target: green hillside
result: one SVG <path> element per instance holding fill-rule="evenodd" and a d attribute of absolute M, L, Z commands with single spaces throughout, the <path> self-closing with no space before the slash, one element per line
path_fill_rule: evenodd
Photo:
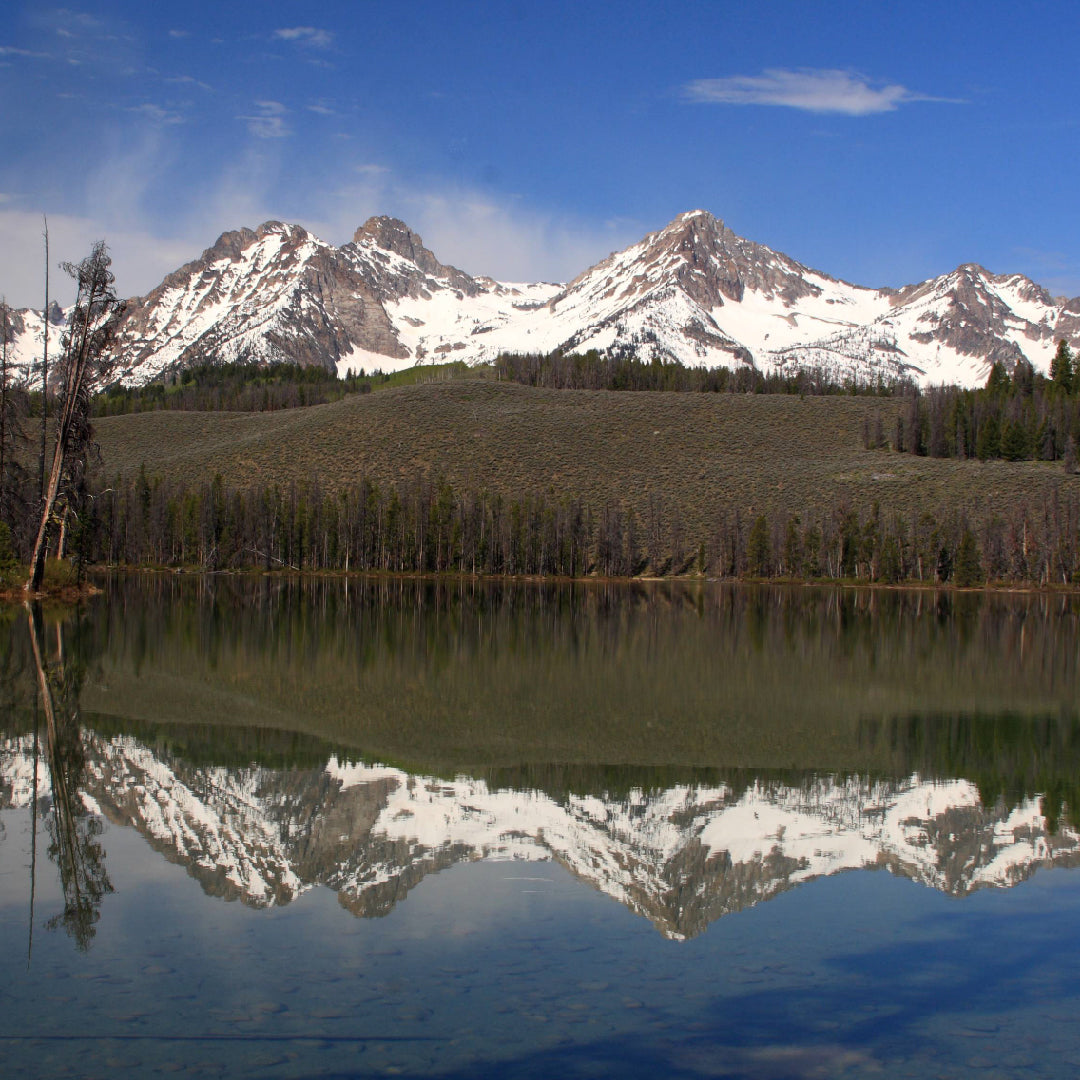
<path fill-rule="evenodd" d="M 963 510 L 981 518 L 993 513 L 1008 515 L 1024 502 L 1036 510 L 1055 497 L 1080 496 L 1080 478 L 1066 474 L 1060 462 L 961 461 L 862 449 L 866 419 L 882 415 L 884 431 L 893 430 L 902 401 L 878 397 L 649 393 L 549 390 L 502 382 L 464 380 L 402 387 L 317 406 L 266 413 L 152 412 L 97 420 L 105 481 L 146 473 L 195 484 L 220 473 L 228 486 L 317 481 L 330 492 L 366 476 L 382 484 L 413 479 L 418 473 L 445 475 L 456 488 L 497 492 L 510 499 L 530 494 L 578 497 L 594 508 L 613 501 L 632 505 L 643 518 L 651 496 L 682 514 L 690 544 L 706 534 L 724 512 L 783 514 L 833 510 L 844 504 L 864 511 L 877 499 L 884 515 Z"/>

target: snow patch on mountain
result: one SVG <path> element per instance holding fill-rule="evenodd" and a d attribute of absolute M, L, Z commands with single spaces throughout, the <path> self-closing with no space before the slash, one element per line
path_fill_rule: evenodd
<path fill-rule="evenodd" d="M 1021 275 L 995 275 L 973 264 L 901 289 L 871 289 L 840 281 L 737 234 L 703 209 L 680 215 L 667 226 L 597 263 L 568 284 L 500 282 L 443 265 L 403 221 L 372 217 L 343 247 L 332 247 L 298 226 L 274 222 L 225 234 L 200 258 L 171 274 L 149 296 L 132 299 L 114 350 L 117 377 L 132 385 L 161 379 L 195 363 L 290 361 L 338 371 L 395 370 L 420 362 L 489 362 L 501 352 L 614 351 L 693 365 L 753 365 L 763 372 L 823 368 L 835 377 L 868 380 L 908 376 L 923 384 L 954 382 L 967 386 L 984 382 L 994 361 L 1011 368 L 1023 358 L 1045 373 L 1060 337 L 1080 347 L 1080 298 L 1065 302 Z M 40 352 L 42 319 L 31 312 L 14 312 L 12 360 L 25 377 Z"/>

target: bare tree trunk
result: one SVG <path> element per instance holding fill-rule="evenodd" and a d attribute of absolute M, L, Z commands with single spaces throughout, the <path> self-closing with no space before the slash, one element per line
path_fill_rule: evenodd
<path fill-rule="evenodd" d="M 63 560 L 65 553 L 65 544 L 68 521 L 68 517 L 69 507 L 65 504 L 62 512 L 59 537 L 57 551 L 57 558 Z"/>
<path fill-rule="evenodd" d="M 7 476 L 6 463 L 8 397 L 8 363 L 9 312 L 5 297 L 0 299 L 0 306 L 3 310 L 2 339 L 2 354 L 0 354 L 0 522 L 4 519 L 6 507 L 6 482 Z"/>
<path fill-rule="evenodd" d="M 58 438 L 48 484 L 42 504 L 42 516 L 35 542 L 31 559 L 31 575 L 27 585 L 27 589 L 37 592 L 40 588 L 43 578 L 45 561 L 47 550 L 47 535 L 52 508 L 58 491 L 63 457 L 61 440 Z"/>
<path fill-rule="evenodd" d="M 45 483 L 45 471 L 47 428 L 48 357 L 49 317 L 49 238 L 47 216 L 43 216 L 44 220 L 45 268 L 45 304 L 43 312 L 43 338 L 41 442 L 39 465 L 39 499 L 44 499 Z"/>

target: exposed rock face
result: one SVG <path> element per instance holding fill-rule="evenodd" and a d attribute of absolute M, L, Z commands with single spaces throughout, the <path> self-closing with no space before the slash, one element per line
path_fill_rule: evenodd
<path fill-rule="evenodd" d="M 427 296 L 441 288 L 449 288 L 468 296 L 475 296 L 482 290 L 478 282 L 457 268 L 443 265 L 423 244 L 422 239 L 403 222 L 394 218 L 380 216 L 371 218 L 355 232 L 351 246 L 357 262 L 366 268 L 372 285 L 379 293 L 381 300 L 397 300 L 405 296 Z M 386 253 L 397 255 L 401 262 L 385 258 Z"/>
<path fill-rule="evenodd" d="M 920 329 L 911 331 L 912 339 L 924 344 L 940 342 L 967 356 L 982 358 L 988 366 L 999 361 L 1012 371 L 1017 361 L 1025 358 L 1024 351 L 1012 335 L 1017 331 L 1032 343 L 1053 343 L 1063 331 L 1061 314 L 1056 318 L 1049 317 L 1056 305 L 1046 290 L 1020 275 L 997 276 L 974 264 L 965 264 L 949 275 L 900 290 L 890 298 L 895 308 L 911 311 L 923 310 L 915 319 Z M 1011 292 L 1017 307 L 1034 306 L 1043 316 L 1037 323 L 1018 314 L 1005 298 Z"/>
<path fill-rule="evenodd" d="M 173 272 L 150 295 L 132 300 L 116 348 L 116 376 L 129 383 L 145 383 L 195 363 L 288 361 L 327 368 L 396 367 L 450 357 L 472 363 L 491 360 L 501 352 L 611 351 L 690 364 L 754 365 L 765 371 L 812 367 L 837 376 L 868 379 L 908 376 L 925 383 L 981 384 L 996 361 L 1011 370 L 1022 357 L 1045 372 L 1060 337 L 1080 348 L 1080 299 L 1057 299 L 1023 275 L 995 275 L 974 264 L 903 289 L 866 289 L 833 278 L 737 234 L 705 210 L 682 214 L 669 225 L 589 268 L 567 285 L 502 283 L 443 264 L 403 221 L 373 216 L 339 249 L 296 226 L 275 222 L 225 233 L 200 258 Z M 44 323 L 39 313 L 15 312 L 12 321 L 13 362 L 26 372 L 40 352 Z M 50 310 L 50 349 L 58 348 L 64 313 Z"/>
<path fill-rule="evenodd" d="M 317 240 L 300 227 L 269 221 L 253 231 L 246 229 L 224 234 L 199 259 L 167 277 L 150 295 L 132 301 L 116 345 L 118 377 L 138 383 L 201 362 L 266 362 L 279 360 L 334 369 L 355 347 L 401 360 L 407 356 L 375 291 L 347 253 Z"/>
<path fill-rule="evenodd" d="M 801 297 L 821 295 L 821 288 L 809 279 L 810 271 L 797 262 L 766 247 L 740 237 L 706 211 L 698 210 L 681 215 L 662 231 L 650 234 L 635 247 L 614 255 L 584 273 L 550 304 L 553 308 L 570 293 L 592 285 L 601 289 L 618 288 L 617 280 L 625 280 L 629 252 L 635 267 L 628 287 L 621 296 L 644 295 L 654 289 L 677 285 L 688 297 L 708 312 L 729 302 L 742 303 L 747 289 L 791 307 Z"/>

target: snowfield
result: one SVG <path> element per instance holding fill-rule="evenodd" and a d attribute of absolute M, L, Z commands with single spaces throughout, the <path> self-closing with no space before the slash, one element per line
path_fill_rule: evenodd
<path fill-rule="evenodd" d="M 981 385 L 996 359 L 1010 367 L 1022 357 L 1045 373 L 1060 337 L 1080 347 L 1080 302 L 1056 298 L 1022 275 L 996 275 L 972 264 L 901 290 L 866 288 L 837 280 L 735 234 L 706 211 L 693 211 L 588 269 L 568 284 L 499 282 L 442 265 L 402 221 L 376 217 L 360 228 L 352 242 L 336 249 L 297 226 L 274 222 L 224 235 L 198 259 L 168 276 L 149 296 L 133 299 L 115 349 L 117 378 L 134 385 L 156 380 L 192 363 L 286 361 L 317 364 L 344 375 L 348 370 L 397 370 L 420 363 L 489 362 L 501 352 L 629 350 L 642 357 L 702 366 L 752 364 L 763 373 L 813 368 L 863 380 L 908 376 L 923 384 Z M 18 311 L 10 359 L 25 378 L 41 354 L 41 314 Z M 57 355 L 62 327 L 51 327 L 50 350 Z"/>

